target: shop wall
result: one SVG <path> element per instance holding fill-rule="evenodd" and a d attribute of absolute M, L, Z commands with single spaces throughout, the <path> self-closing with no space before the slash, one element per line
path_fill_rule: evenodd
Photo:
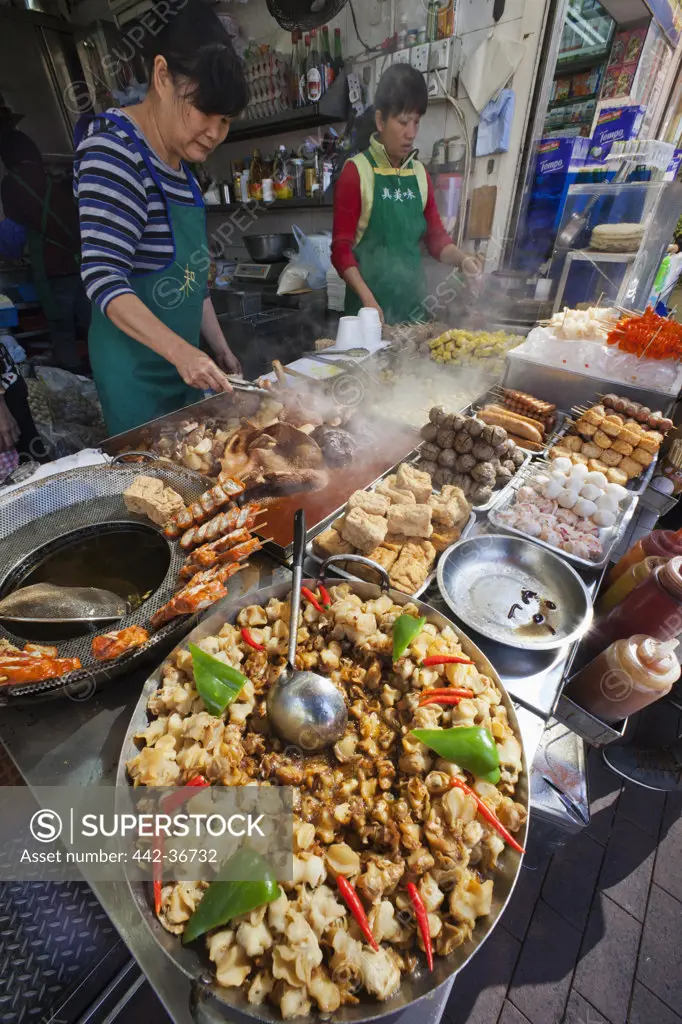
<path fill-rule="evenodd" d="M 470 187 L 494 184 L 499 190 L 491 242 L 484 246 L 490 270 L 498 265 L 507 232 L 535 77 L 549 0 L 508 0 L 498 30 L 514 40 L 523 40 L 527 47 L 525 56 L 511 83 L 516 93 L 516 108 L 510 150 L 507 154 L 475 159 Z M 225 4 L 224 10 L 239 20 L 244 37 L 270 44 L 289 54 L 291 48 L 290 35 L 280 29 L 267 10 L 265 0 L 251 0 L 246 4 Z M 463 59 L 473 53 L 493 26 L 493 0 L 457 0 L 457 34 L 461 37 Z M 423 160 L 429 162 L 434 142 L 460 133 L 459 122 L 449 103 L 441 100 L 431 104 L 423 121 L 418 143 Z M 380 44 L 392 31 L 392 0 L 354 0 L 360 34 L 369 45 Z M 271 151 L 281 141 L 289 147 L 305 139 L 305 134 L 291 133 L 280 137 L 244 142 L 227 143 L 211 160 L 211 168 L 218 176 L 229 177 L 230 161 L 246 157 L 255 146 Z M 354 32 L 350 11 L 347 7 L 330 25 L 341 28 L 346 58 L 360 58 L 364 50 Z M 419 27 L 426 22 L 426 0 L 395 0 L 396 25 L 405 13 L 410 27 Z M 273 211 L 263 215 L 260 221 L 246 229 L 252 233 L 285 230 L 290 225 L 290 215 Z M 318 231 L 331 228 L 331 215 L 329 211 L 309 212 L 296 213 L 296 221 L 306 231 Z M 470 137 L 479 119 L 461 85 L 457 99 L 464 113 Z M 211 215 L 212 223 L 219 215 Z"/>

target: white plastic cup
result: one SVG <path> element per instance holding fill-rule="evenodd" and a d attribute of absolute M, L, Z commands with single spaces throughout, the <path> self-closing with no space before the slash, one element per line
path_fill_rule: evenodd
<path fill-rule="evenodd" d="M 382 338 L 382 325 L 378 310 L 372 307 L 363 307 L 359 313 L 359 320 L 362 331 L 365 347 L 373 347 L 380 343 Z"/>
<path fill-rule="evenodd" d="M 347 349 L 357 347 L 361 347 L 364 339 L 360 318 L 356 316 L 345 316 L 340 318 L 335 347 L 338 349 Z"/>

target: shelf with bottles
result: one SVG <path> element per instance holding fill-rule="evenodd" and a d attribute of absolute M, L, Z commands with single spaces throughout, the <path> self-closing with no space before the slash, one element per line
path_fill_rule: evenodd
<path fill-rule="evenodd" d="M 288 210 L 333 210 L 333 191 L 331 190 L 321 198 L 313 197 L 305 197 L 290 199 L 277 199 L 271 203 L 258 202 L 258 213 L 271 211 L 284 212 Z M 240 202 L 208 206 L 207 213 L 232 213 L 242 209 L 250 209 L 257 201 L 252 199 L 249 203 Z"/>

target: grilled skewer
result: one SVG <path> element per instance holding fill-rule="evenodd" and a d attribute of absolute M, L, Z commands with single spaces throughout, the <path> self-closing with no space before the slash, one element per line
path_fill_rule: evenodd
<path fill-rule="evenodd" d="M 234 530 L 244 528 L 251 519 L 262 511 L 258 506 L 250 505 L 240 509 L 234 508 L 228 512 L 220 514 L 202 525 L 192 527 L 180 538 L 180 547 L 188 552 L 194 548 L 214 541 Z"/>
<path fill-rule="evenodd" d="M 242 481 L 231 478 L 227 478 L 221 483 L 203 494 L 199 501 L 188 506 L 175 517 L 165 529 L 165 535 L 170 539 L 178 539 L 182 533 L 194 525 L 200 525 L 213 516 L 245 491 L 245 486 Z"/>

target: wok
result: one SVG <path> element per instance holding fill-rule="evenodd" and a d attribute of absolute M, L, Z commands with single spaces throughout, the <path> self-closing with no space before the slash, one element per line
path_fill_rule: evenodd
<path fill-rule="evenodd" d="M 430 974 L 422 959 L 413 973 L 403 975 L 401 987 L 391 999 L 381 1003 L 367 996 L 354 1006 L 344 1006 L 334 1013 L 334 1021 L 343 1024 L 361 1024 L 403 1011 L 415 1001 L 430 995 L 463 968 L 492 931 L 510 898 L 521 867 L 522 856 L 507 846 L 500 862 L 500 869 L 496 875 L 491 914 L 480 920 L 470 940 L 447 957 L 435 957 L 434 972 Z M 155 940 L 176 968 L 191 981 L 195 1020 L 232 1021 L 249 1019 L 283 1024 L 278 1008 L 266 1003 L 260 1006 L 250 1006 L 241 990 L 220 988 L 212 978 L 207 954 L 182 946 L 181 939 L 166 932 L 154 915 L 150 884 L 129 881 L 131 897 Z M 285 599 L 291 588 L 291 581 L 286 579 L 281 583 L 233 598 L 228 596 L 177 646 L 178 650 L 218 632 L 224 622 L 233 622 L 241 609 L 255 603 L 266 605 L 271 598 Z M 127 786 L 126 762 L 139 752 L 132 737 L 148 725 L 146 706 L 149 698 L 161 684 L 162 665 L 158 667 L 146 683 L 129 725 L 118 766 L 116 785 Z M 384 587 L 358 581 L 352 583 L 352 590 L 366 600 L 377 598 L 384 589 L 396 604 L 418 606 L 420 614 L 441 628 L 452 625 L 446 617 L 427 604 L 387 587 L 387 576 Z M 513 705 L 492 665 L 477 646 L 463 632 L 458 631 L 462 649 L 498 686 L 512 727 L 523 748 L 523 741 Z M 522 771 L 514 798 L 528 810 L 529 796 L 527 763 L 524 752 Z M 527 837 L 516 835 L 522 846 Z M 316 1012 L 310 1019 L 320 1021 L 320 1015 Z M 317 583 L 309 580 L 303 582 L 314 587 Z M 320 578 L 324 578 L 326 565 L 322 567 Z"/>
<path fill-rule="evenodd" d="M 277 233 L 275 234 L 268 234 L 245 236 L 243 240 L 251 259 L 258 263 L 274 263 L 284 260 L 286 250 L 296 249 L 296 243 L 293 233 Z"/>

